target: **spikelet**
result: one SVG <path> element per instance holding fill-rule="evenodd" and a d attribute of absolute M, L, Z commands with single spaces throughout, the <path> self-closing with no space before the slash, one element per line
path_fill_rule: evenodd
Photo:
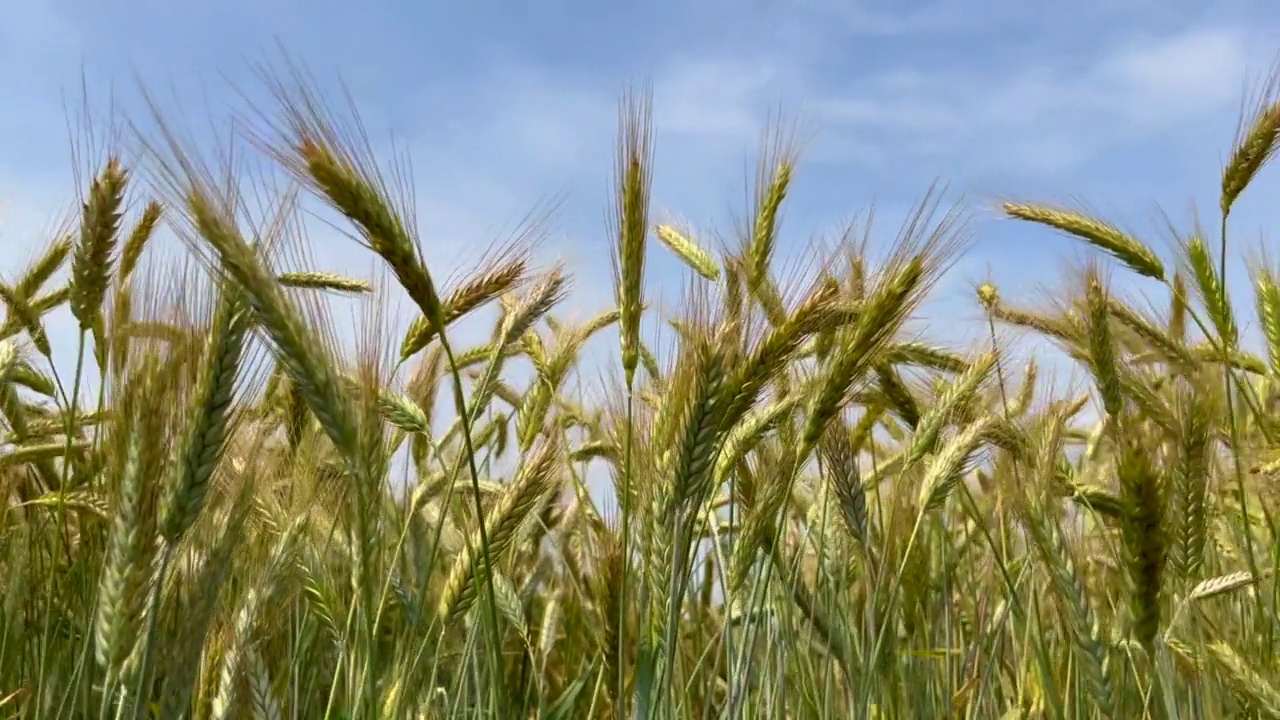
<path fill-rule="evenodd" d="M 12 341 L 4 340 L 0 342 L 0 388 L 4 387 L 8 384 L 19 364 L 20 358 L 18 354 L 18 346 Z"/>
<path fill-rule="evenodd" d="M 1040 508 L 1021 513 L 1023 521 L 1043 562 L 1050 572 L 1050 576 L 1059 596 L 1066 604 L 1075 642 L 1095 702 L 1103 717 L 1112 717 L 1115 708 L 1114 693 L 1110 677 L 1110 664 L 1106 648 L 1101 637 L 1101 625 L 1089 602 L 1084 579 L 1071 549 L 1067 547 L 1057 520 Z"/>
<path fill-rule="evenodd" d="M 828 429 L 821 446 L 821 456 L 826 467 L 826 475 L 835 492 L 846 527 L 854 538 L 865 547 L 867 543 L 867 503 L 857 463 L 857 451 L 848 428 L 842 423 L 835 423 Z"/>
<path fill-rule="evenodd" d="M 119 673 L 125 661 L 133 651 L 143 607 L 143 591 L 148 562 L 145 555 L 148 540 L 142 519 L 144 482 L 141 460 L 144 438 L 140 428 L 135 427 L 126 444 L 127 451 L 120 469 L 119 495 L 115 508 L 107 556 L 99 584 L 97 614 L 95 628 L 95 653 L 100 665 L 114 675 Z"/>
<path fill-rule="evenodd" d="M 1253 586 L 1262 579 L 1248 571 L 1239 571 L 1203 580 L 1193 587 L 1188 595 L 1188 599 L 1195 601 L 1200 601 L 1234 592 L 1241 589 Z M 1266 577 L 1271 574 L 1270 569 L 1263 573 Z"/>
<path fill-rule="evenodd" d="M 219 720 L 237 716 L 241 687 L 241 677 L 244 672 L 253 670 L 253 636 L 262 620 L 262 611 L 270 606 L 282 584 L 282 570 L 293 562 L 296 542 L 301 535 L 302 523 L 295 523 L 276 540 L 258 582 L 248 588 L 236 611 L 228 645 L 223 656 L 211 705 L 211 716 Z M 251 681 L 250 690 L 255 689 Z"/>
<path fill-rule="evenodd" d="M 995 353 L 987 352 L 974 359 L 968 368 L 961 374 L 935 399 L 914 430 L 906 453 L 905 464 L 913 465 L 935 450 L 943 430 L 958 417 L 987 381 L 996 365 Z"/>
<path fill-rule="evenodd" d="M 836 318 L 838 307 L 838 288 L 823 283 L 812 291 L 784 323 L 774 327 L 738 365 L 726 387 L 730 399 L 725 407 L 724 420 L 726 427 L 733 425 L 753 406 L 766 386 L 792 358 L 806 338 Z"/>
<path fill-rule="evenodd" d="M 1182 393 L 1178 403 L 1177 453 L 1172 470 L 1171 522 L 1176 523 L 1172 543 L 1172 559 L 1175 568 L 1185 581 L 1199 577 L 1203 566 L 1208 530 L 1208 493 L 1212 431 L 1210 409 L 1204 398 L 1194 390 Z"/>
<path fill-rule="evenodd" d="M 420 406 L 407 396 L 387 391 L 380 396 L 379 409 L 382 414 L 391 424 L 409 433 L 427 433 L 429 429 L 429 419 L 426 413 Z"/>
<path fill-rule="evenodd" d="M 72 248 L 72 242 L 70 237 L 63 237 L 54 241 L 46 248 L 44 253 L 31 264 L 23 275 L 13 286 L 13 291 L 26 300 L 31 300 L 33 295 L 39 290 L 50 277 L 62 267 Z"/>
<path fill-rule="evenodd" d="M 51 348 L 49 339 L 38 311 L 21 296 L 5 283 L 0 282 L 0 302 L 4 303 L 7 308 L 8 316 L 5 324 L 6 328 L 13 327 L 15 332 L 19 329 L 25 329 L 37 350 L 46 357 L 51 357 Z"/>
<path fill-rule="evenodd" d="M 1129 581 L 1129 602 L 1134 634 L 1137 640 L 1149 650 L 1161 628 L 1163 579 L 1167 550 L 1163 494 L 1148 449 L 1140 446 L 1139 439 L 1130 433 L 1137 428 L 1130 419 L 1118 425 L 1117 433 L 1122 442 L 1117 463 L 1117 471 L 1125 515 L 1122 527 L 1122 538 L 1125 551 L 1125 563 Z"/>
<path fill-rule="evenodd" d="M 965 427 L 945 444 L 932 459 L 926 468 L 920 490 L 918 504 L 922 512 L 935 512 L 943 506 L 966 470 L 971 459 L 982 443 L 982 437 L 989 425 L 990 419 L 982 418 Z"/>
<path fill-rule="evenodd" d="M 678 513 L 696 512 L 713 489 L 712 484 L 715 454 L 718 448 L 720 424 L 719 410 L 723 402 L 724 360 L 722 348 L 703 340 L 691 358 L 696 368 L 691 385 L 680 396 L 672 439 L 674 443 L 668 471 L 664 472 L 673 486 L 670 507 L 663 509 L 669 518 Z"/>
<path fill-rule="evenodd" d="M 884 362 L 879 362 L 875 367 L 879 390 L 886 398 L 890 407 L 895 411 L 908 426 L 914 429 L 920 421 L 921 412 L 917 402 L 900 375 L 894 367 Z"/>
<path fill-rule="evenodd" d="M 1245 699 L 1257 710 L 1272 718 L 1280 718 L 1280 690 L 1263 674 L 1226 642 L 1216 641 L 1206 645 L 1207 655 L 1225 675 L 1232 689 L 1241 697 Z"/>
<path fill-rule="evenodd" d="M 806 423 L 801 437 L 802 447 L 807 449 L 815 446 L 852 383 L 866 371 L 878 352 L 896 331 L 912 304 L 913 297 L 925 279 L 925 261 L 921 255 L 911 258 L 869 299 L 847 341 L 841 344 L 840 352 L 827 365 L 817 390 L 812 396 L 807 412 Z"/>
<path fill-rule="evenodd" d="M 1185 276 L 1181 271 L 1177 271 L 1174 275 L 1171 287 L 1171 292 L 1168 329 L 1169 334 L 1176 342 L 1185 343 L 1186 339 L 1187 302 L 1188 298 Z"/>
<path fill-rule="evenodd" d="M 1150 319 L 1116 298 L 1108 295 L 1107 300 L 1112 316 L 1146 343 L 1154 348 L 1158 353 L 1171 362 L 1184 368 L 1195 365 L 1193 356 L 1184 343 L 1168 332 L 1160 328 Z"/>

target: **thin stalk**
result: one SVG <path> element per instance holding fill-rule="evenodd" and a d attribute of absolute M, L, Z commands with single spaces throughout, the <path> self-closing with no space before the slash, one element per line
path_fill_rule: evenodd
<path fill-rule="evenodd" d="M 501 652 L 501 637 L 498 625 L 498 615 L 487 531 L 481 499 L 481 491 L 472 438 L 472 426 L 461 380 L 461 371 L 457 364 L 454 354 L 442 328 L 439 333 L 441 345 L 448 359 L 457 408 L 463 423 L 463 437 L 470 474 L 481 543 L 481 550 L 488 594 L 486 606 L 487 614 L 486 621 L 493 645 L 490 656 L 493 666 L 495 683 L 491 685 L 491 700 L 498 717 L 504 717 L 505 696 L 502 690 L 505 686 Z"/>
<path fill-rule="evenodd" d="M 1230 358 L 1233 349 L 1225 336 L 1220 334 L 1222 349 L 1225 399 L 1231 440 L 1231 453 L 1237 498 L 1240 504 L 1245 536 L 1244 540 L 1246 557 L 1250 573 L 1255 577 L 1260 577 L 1254 546 L 1254 539 L 1242 466 L 1239 429 L 1234 407 Z M 1226 255 L 1229 211 L 1224 209 L 1221 221 L 1219 256 L 1219 302 L 1222 307 L 1227 307 Z M 1253 593 L 1255 604 L 1260 617 L 1265 617 L 1262 593 Z M 1273 629 L 1271 623 L 1264 623 L 1267 627 L 1267 655 L 1271 655 L 1270 638 Z"/>
<path fill-rule="evenodd" d="M 161 601 L 165 582 L 174 551 L 173 544 L 165 544 L 151 600 L 151 606 L 147 621 L 147 630 L 134 693 L 135 702 L 132 717 L 137 720 L 141 717 L 147 704 L 142 690 L 149 685 L 153 646 L 155 640 Z"/>
<path fill-rule="evenodd" d="M 65 490 L 68 484 L 72 446 L 72 439 L 71 435 L 75 420 L 75 407 L 78 403 L 79 388 L 82 376 L 85 344 L 85 332 L 82 327 L 79 334 L 77 359 L 72 397 L 70 405 L 64 413 L 65 445 L 59 488 L 47 488 L 57 493 L 57 516 L 58 536 L 65 561 L 70 565 L 72 561 L 69 535 L 67 531 L 66 520 Z M 48 676 L 46 663 L 49 657 L 42 656 L 42 667 L 37 680 L 37 693 L 41 692 L 42 680 Z M 48 580 L 48 599 L 58 596 L 55 584 L 58 574 L 52 572 Z M 43 625 L 43 645 L 48 648 L 51 625 L 46 619 L 53 615 L 49 612 Z M 91 634 L 86 634 L 86 653 L 90 643 Z M 67 395 L 58 382 L 64 404 Z M 57 558 L 52 556 L 51 561 L 57 563 Z M 52 358 L 48 358 L 50 366 L 53 366 Z"/>
<path fill-rule="evenodd" d="M 623 566 L 620 581 L 618 617 L 618 630 L 617 687 L 616 695 L 620 720 L 624 720 L 628 715 L 629 704 L 626 699 L 626 673 L 625 660 L 626 656 L 627 598 L 627 584 L 630 566 L 630 537 L 632 465 L 632 456 L 634 440 L 634 391 L 633 382 L 628 382 L 626 408 L 626 434 L 624 456 L 622 495 L 620 499 L 621 523 L 621 551 Z"/>

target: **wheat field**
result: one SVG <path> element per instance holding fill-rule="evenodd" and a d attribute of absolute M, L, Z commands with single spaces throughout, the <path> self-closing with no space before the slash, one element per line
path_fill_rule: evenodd
<path fill-rule="evenodd" d="M 304 82 L 274 81 L 276 105 L 240 130 L 247 147 L 286 181 L 252 183 L 219 157 L 200 157 L 164 117 L 103 153 L 72 219 L 25 268 L 0 282 L 6 313 L 0 333 L 0 496 L 0 718 L 1280 718 L 1276 500 L 1280 461 L 1280 268 L 1251 258 L 1252 297 L 1229 297 L 1224 267 L 1239 252 L 1229 214 L 1280 144 L 1280 99 L 1274 82 L 1250 104 L 1221 175 L 1220 223 L 1176 229 L 1177 257 L 1161 258 L 1149 241 L 1072 207 L 1009 200 L 1004 221 L 1076 238 L 1090 253 L 1057 297 L 1015 300 L 984 283 L 972 298 L 988 342 L 953 348 L 905 328 L 967 245 L 964 215 L 928 193 L 885 252 L 873 255 L 853 231 L 792 275 L 778 272 L 774 246 L 798 156 L 786 142 L 765 143 L 747 223 L 721 246 L 651 217 L 652 101 L 645 91 L 621 99 L 608 222 L 616 296 L 609 311 L 572 325 L 557 318 L 573 278 L 560 265 L 539 266 L 523 234 L 464 269 L 427 267 L 402 169 L 373 156 L 354 113 L 339 113 Z M 378 270 L 370 277 L 336 275 L 285 261 L 308 257 L 301 198 L 325 203 Z M 999 340 L 1010 329 L 1054 343 L 1090 381 L 1075 392 Z M 646 298 L 645 253 L 656 245 L 688 265 L 685 293 L 670 311 Z M 570 390 L 589 340 L 615 333 L 616 372 L 593 399 Z M 64 307 L 76 320 L 75 357 L 55 357 L 46 318 Z M 496 319 L 482 343 L 455 346 L 458 325 L 488 313 Z M 362 313 L 354 343 L 338 340 L 334 315 L 357 299 Z M 1162 307 L 1143 307 L 1122 291 L 1133 278 L 1162 289 Z M 388 331 L 389 306 L 405 300 L 415 316 L 403 337 Z M 178 238 L 181 253 L 152 256 L 161 230 Z M 1256 337 L 1242 336 L 1242 313 L 1256 311 Z"/>

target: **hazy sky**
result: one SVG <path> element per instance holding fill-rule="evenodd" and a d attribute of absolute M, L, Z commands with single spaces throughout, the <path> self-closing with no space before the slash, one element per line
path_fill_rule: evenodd
<path fill-rule="evenodd" d="M 570 308 L 581 317 L 612 302 L 604 219 L 618 96 L 631 80 L 653 81 L 657 134 L 654 210 L 675 212 L 701 226 L 726 230 L 745 207 L 745 185 L 770 111 L 780 108 L 811 131 L 785 217 L 780 263 L 793 263 L 804 244 L 875 202 L 881 232 L 891 237 L 902 213 L 938 178 L 974 205 L 973 248 L 939 292 L 952 304 L 931 309 L 947 320 L 976 318 L 971 286 L 990 270 L 1007 298 L 1017 299 L 1058 273 L 1060 261 L 1081 255 L 1076 245 L 1040 229 L 1000 220 L 989 208 L 1003 195 L 1048 200 L 1078 198 L 1154 238 L 1157 203 L 1185 225 L 1193 201 L 1213 220 L 1221 161 L 1230 148 L 1246 83 L 1263 75 L 1280 50 L 1280 18 L 1266 1 L 1113 0 L 1042 4 L 996 0 L 917 2 L 802 0 L 612 3 L 584 2 L 354 3 L 271 1 L 89 3 L 0 0 L 0 257 L 0 270 L 11 280 L 74 194 L 64 103 L 78 97 L 82 70 L 96 103 L 113 87 L 124 112 L 139 113 L 138 77 L 162 98 L 181 96 L 185 118 L 223 117 L 242 103 L 237 91 L 263 98 L 250 63 L 278 59 L 278 41 L 331 90 L 342 75 L 376 140 L 393 134 L 413 155 L 422 236 L 437 276 L 446 276 L 545 198 L 565 193 L 542 259 L 564 258 L 576 280 Z M 1278 168 L 1239 205 L 1235 238 L 1254 247 L 1277 219 Z M 317 232 L 314 253 L 322 268 L 364 274 L 369 259 L 348 240 Z M 686 271 L 654 246 L 649 276 L 671 301 Z M 49 328 L 60 348 L 72 344 L 66 324 Z M 1232 279 L 1243 311 L 1252 306 L 1240 276 Z"/>

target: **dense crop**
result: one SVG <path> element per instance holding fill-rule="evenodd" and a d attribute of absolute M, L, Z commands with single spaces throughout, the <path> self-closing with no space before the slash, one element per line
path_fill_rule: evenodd
<path fill-rule="evenodd" d="M 1010 304 L 989 284 L 976 293 L 989 343 L 959 351 L 904 329 L 968 238 L 961 216 L 926 196 L 884 256 L 873 257 L 856 226 L 804 275 L 780 280 L 773 255 L 796 158 L 782 134 L 766 147 L 748 223 L 721 249 L 650 216 L 653 137 L 646 94 L 623 99 L 608 228 L 615 267 L 616 308 L 572 326 L 556 319 L 571 279 L 560 266 L 535 267 L 529 227 L 451 280 L 424 262 L 404 173 L 377 164 L 356 122 L 339 121 L 305 85 L 272 83 L 279 107 L 240 127 L 252 146 L 287 182 L 251 183 L 230 162 L 202 160 L 162 122 L 139 136 L 134 164 L 112 153 L 87 186 L 76 221 L 0 289 L 7 313 L 0 329 L 0 498 L 0 711 L 5 717 L 316 718 L 719 718 L 1280 717 L 1276 478 L 1280 470 L 1280 275 L 1261 261 L 1253 266 L 1254 298 L 1230 298 L 1224 279 L 1230 211 L 1280 143 L 1280 102 L 1265 92 L 1244 125 L 1223 174 L 1219 226 L 1185 229 L 1172 262 L 1117 226 L 1066 208 L 1007 202 L 1009 218 L 1066 233 L 1105 253 L 1079 271 L 1071 289 L 1044 306 Z M 308 254 L 301 194 L 326 202 L 391 283 L 289 265 Z M 1000 326 L 1048 337 L 1089 375 L 1087 392 L 1064 393 L 996 340 Z M 645 253 L 655 240 L 691 269 L 677 312 L 660 317 L 645 295 Z M 621 373 L 592 399 L 568 391 L 588 340 L 616 331 Z M 73 379 L 57 374 L 45 318 L 68 305 L 80 335 Z M 1163 290 L 1167 309 L 1147 310 L 1125 299 L 1117 276 Z M 488 312 L 497 318 L 487 343 L 459 347 L 451 330 Z M 340 342 L 331 314 L 346 303 L 365 309 L 354 344 Z M 402 292 L 416 317 L 402 339 L 388 333 L 388 304 Z M 1256 304 L 1262 357 L 1247 351 L 1236 305 Z M 182 240 L 180 257 L 151 256 L 161 229 Z M 610 479 L 616 504 L 596 502 L 588 477 Z"/>

